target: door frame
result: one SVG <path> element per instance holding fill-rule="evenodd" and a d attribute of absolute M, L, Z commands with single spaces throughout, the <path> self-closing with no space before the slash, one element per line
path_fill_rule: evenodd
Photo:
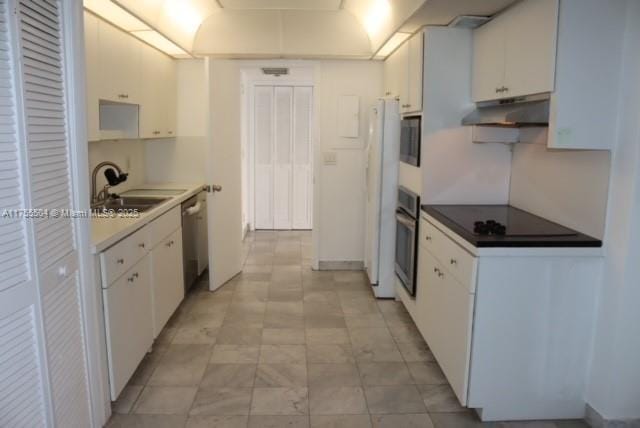
<path fill-rule="evenodd" d="M 82 2 L 71 2 L 61 1 L 65 72 L 64 77 L 67 118 L 69 137 L 69 161 L 71 173 L 72 203 L 75 210 L 89 210 L 90 206 L 89 162 L 86 117 L 86 83 L 84 13 Z M 108 391 L 108 379 L 103 310 L 99 275 L 90 250 L 91 244 L 91 219 L 75 218 L 76 242 L 79 264 L 83 333 L 86 346 L 86 359 L 91 416 L 93 427 L 103 427 L 111 414 L 111 404 Z"/>
<path fill-rule="evenodd" d="M 243 186 L 247 193 L 243 197 L 243 206 L 246 211 L 242 216 L 246 215 L 244 230 L 249 231 L 255 231 L 255 162 L 254 117 L 254 103 L 255 87 L 260 86 L 269 86 L 308 87 L 312 87 L 311 144 L 309 155 L 312 180 L 309 190 L 311 194 L 309 198 L 312 234 L 316 233 L 317 225 L 315 211 L 317 184 L 315 163 L 318 134 L 316 123 L 318 123 L 317 92 L 314 76 L 316 66 L 315 62 L 303 61 L 266 61 L 252 63 L 250 67 L 242 67 L 242 129 L 242 142 L 244 157 L 242 161 L 243 172 L 242 177 L 246 181 Z M 262 67 L 286 67 L 290 69 L 290 75 L 276 77 L 264 75 L 261 70 Z M 315 266 L 316 252 L 314 247 L 313 256 Z"/>

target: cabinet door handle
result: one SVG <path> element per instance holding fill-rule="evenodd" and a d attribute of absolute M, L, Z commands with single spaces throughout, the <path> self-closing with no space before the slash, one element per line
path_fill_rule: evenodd
<path fill-rule="evenodd" d="M 435 272 L 433 273 L 438 273 L 440 272 L 439 268 L 435 267 L 434 267 L 433 271 Z"/>
<path fill-rule="evenodd" d="M 134 281 L 134 277 L 132 276 L 127 279 L 129 281 L 127 282 L 133 283 Z"/>
<path fill-rule="evenodd" d="M 119 264 L 124 264 L 124 259 L 122 258 L 120 258 L 116 260 L 116 263 Z"/>
<path fill-rule="evenodd" d="M 453 265 L 457 265 L 457 260 L 455 259 L 450 259 L 450 264 Z"/>
<path fill-rule="evenodd" d="M 143 249 L 145 248 L 145 243 L 142 243 L 138 244 L 139 247 Z"/>
<path fill-rule="evenodd" d="M 428 241 L 431 241 L 432 239 L 432 237 L 428 235 L 427 235 L 425 239 Z"/>
<path fill-rule="evenodd" d="M 168 247 L 171 247 L 174 243 L 174 241 L 172 240 L 166 243 L 167 248 Z"/>
<path fill-rule="evenodd" d="M 136 272 L 132 274 L 133 279 L 134 278 L 138 278 L 139 276 L 138 272 Z"/>
<path fill-rule="evenodd" d="M 173 135 L 173 131 L 168 131 L 169 136 L 170 135 Z"/>

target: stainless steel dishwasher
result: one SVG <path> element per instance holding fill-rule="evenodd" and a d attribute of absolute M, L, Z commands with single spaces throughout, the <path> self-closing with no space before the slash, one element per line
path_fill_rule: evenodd
<path fill-rule="evenodd" d="M 186 294 L 196 281 L 198 277 L 206 268 L 208 264 L 208 248 L 206 202 L 206 192 L 200 192 L 182 203 L 181 207 L 182 211 L 183 264 L 184 270 L 184 279 L 185 292 Z"/>

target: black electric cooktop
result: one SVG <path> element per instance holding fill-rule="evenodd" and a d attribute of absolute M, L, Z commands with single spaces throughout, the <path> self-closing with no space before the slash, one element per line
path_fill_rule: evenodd
<path fill-rule="evenodd" d="M 602 247 L 602 241 L 581 233 L 509 205 L 423 205 L 422 209 L 431 216 L 472 244 L 477 247 Z"/>

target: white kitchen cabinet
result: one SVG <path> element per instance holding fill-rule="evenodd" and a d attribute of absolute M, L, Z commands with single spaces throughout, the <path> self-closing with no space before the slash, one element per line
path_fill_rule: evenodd
<path fill-rule="evenodd" d="M 121 30 L 99 19 L 98 35 L 99 79 L 97 83 L 99 99 L 108 101 L 132 104 L 139 104 L 141 97 L 140 85 L 142 77 L 140 71 L 142 47 L 143 43 Z"/>
<path fill-rule="evenodd" d="M 384 90 L 384 96 L 389 97 L 400 97 L 400 73 L 403 68 L 401 64 L 404 58 L 404 54 L 406 54 L 406 47 L 403 54 L 402 50 L 402 46 L 391 55 L 386 58 L 383 64 Z"/>
<path fill-rule="evenodd" d="M 490 22 L 478 28 L 474 33 L 473 76 L 473 100 L 476 102 L 494 99 L 501 97 L 501 90 L 504 81 L 505 61 L 505 53 L 506 23 L 503 15 L 499 15 Z"/>
<path fill-rule="evenodd" d="M 422 108 L 423 67 L 423 59 L 424 33 L 420 32 L 408 40 L 407 45 L 407 70 L 404 97 L 401 96 L 400 102 L 401 106 L 405 106 L 400 110 L 404 113 L 420 112 Z"/>
<path fill-rule="evenodd" d="M 149 257 L 145 256 L 107 288 L 103 290 L 110 384 L 111 399 L 115 401 L 145 355 L 153 343 L 153 333 L 151 295 L 151 285 L 149 275 Z"/>
<path fill-rule="evenodd" d="M 424 33 L 420 32 L 408 40 L 401 46 L 390 56 L 385 61 L 384 72 L 385 96 L 395 96 L 399 97 L 400 103 L 400 112 L 404 114 L 421 112 L 422 108 L 423 59 L 424 43 Z"/>
<path fill-rule="evenodd" d="M 558 0 L 526 0 L 515 5 L 486 24 L 475 30 L 474 35 L 473 86 L 473 100 L 476 102 L 534 94 L 552 92 L 554 88 L 558 10 Z"/>
<path fill-rule="evenodd" d="M 87 118 L 88 140 L 128 138 L 164 138 L 176 136 L 177 120 L 177 84 L 176 63 L 172 58 L 91 14 L 84 12 L 85 30 L 87 97 Z M 131 109 L 138 109 L 137 114 Z"/>
<path fill-rule="evenodd" d="M 165 118 L 164 127 L 161 129 L 165 137 L 174 137 L 177 133 L 177 68 L 176 61 L 165 55 L 163 59 L 164 69 L 163 77 L 164 76 L 164 114 Z"/>
<path fill-rule="evenodd" d="M 182 253 L 182 229 L 178 228 L 159 242 L 150 252 L 152 283 L 151 291 L 153 311 L 153 336 L 157 337 L 184 297 L 184 287 Z"/>
<path fill-rule="evenodd" d="M 476 247 L 424 212 L 420 221 L 416 295 L 414 300 L 398 285 L 398 294 L 426 341 L 461 404 L 477 410 L 482 421 L 572 418 L 584 417 L 584 398 L 589 349 L 591 345 L 590 331 L 583 326 L 592 324 L 595 316 L 595 301 L 602 261 L 601 248 L 494 248 Z"/>
<path fill-rule="evenodd" d="M 143 78 L 141 86 L 142 96 L 140 108 L 140 138 L 162 138 L 174 136 L 176 127 L 176 111 L 177 95 L 175 63 L 171 58 L 161 52 L 145 46 L 142 51 L 142 72 Z"/>
<path fill-rule="evenodd" d="M 133 373 L 159 333 L 184 298 L 181 220 L 181 207 L 178 205 L 149 223 L 108 248 L 99 255 L 103 293 L 103 298 L 111 395 L 112 400 L 116 400 Z"/>
<path fill-rule="evenodd" d="M 423 282 L 419 291 L 423 296 L 423 304 L 420 308 L 422 328 L 422 332 L 431 350 L 439 363 L 460 403 L 466 406 L 469 371 L 474 301 L 474 294 L 469 292 L 467 286 L 460 284 L 445 266 L 441 263 L 428 251 L 422 250 L 420 254 L 420 263 L 424 266 Z"/>

